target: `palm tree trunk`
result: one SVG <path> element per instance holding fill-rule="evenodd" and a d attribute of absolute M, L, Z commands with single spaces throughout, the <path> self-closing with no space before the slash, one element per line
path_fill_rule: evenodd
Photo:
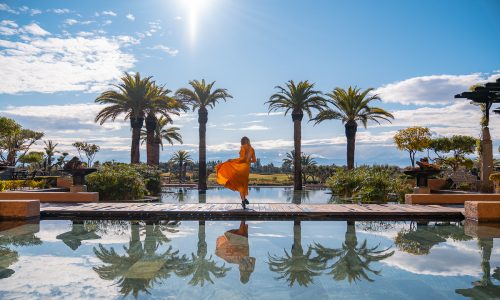
<path fill-rule="evenodd" d="M 132 129 L 132 133 L 131 154 L 131 163 L 134 164 L 139 164 L 140 162 L 140 132 L 143 125 L 144 119 L 145 118 L 139 117 L 131 117 L 130 120 L 131 125 Z"/>
<path fill-rule="evenodd" d="M 294 190 L 302 190 L 302 180 L 301 151 L 301 123 L 303 116 L 303 111 L 293 111 L 292 114 L 292 119 L 294 123 Z"/>
<path fill-rule="evenodd" d="M 146 121 L 146 125 L 147 137 L 146 142 L 147 164 L 149 165 L 155 165 L 155 153 L 154 149 L 155 131 L 157 125 L 157 121 L 155 116 L 151 114 L 147 116 Z"/>
<path fill-rule="evenodd" d="M 292 252 L 295 253 L 302 254 L 303 251 L 301 243 L 301 222 L 297 220 L 295 220 L 294 223 L 293 232 L 294 230 L 294 242 L 292 246 Z"/>
<path fill-rule="evenodd" d="M 355 141 L 357 129 L 357 125 L 355 121 L 348 121 L 345 125 L 345 132 L 347 140 L 347 169 L 350 170 L 354 168 L 355 146 Z"/>
<path fill-rule="evenodd" d="M 154 165 L 159 166 L 160 160 L 160 146 L 161 142 L 158 137 L 155 137 L 153 145 L 153 149 L 154 155 L 153 154 L 154 161 Z"/>
<path fill-rule="evenodd" d="M 206 167 L 206 124 L 208 120 L 208 112 L 205 107 L 200 107 L 198 111 L 199 133 L 199 168 L 198 173 L 199 171 L 198 182 L 198 189 L 204 192 L 207 188 Z"/>

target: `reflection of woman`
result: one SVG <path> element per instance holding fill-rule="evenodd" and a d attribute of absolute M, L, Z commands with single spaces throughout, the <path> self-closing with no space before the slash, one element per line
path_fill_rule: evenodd
<path fill-rule="evenodd" d="M 250 163 L 256 162 L 255 153 L 254 149 L 250 146 L 250 141 L 248 137 L 243 137 L 241 140 L 241 144 L 240 157 L 236 159 L 231 159 L 216 166 L 215 169 L 217 173 L 217 182 L 234 191 L 239 191 L 243 209 L 246 209 L 246 205 L 250 202 L 245 198 L 248 194 L 248 182 L 250 170 Z"/>
<path fill-rule="evenodd" d="M 223 259 L 227 262 L 239 265 L 240 276 L 240 280 L 243 284 L 248 282 L 251 274 L 254 270 L 255 264 L 255 258 L 249 256 L 248 230 L 248 226 L 245 221 L 241 221 L 239 229 L 233 229 L 225 232 L 224 235 L 218 237 L 216 243 L 216 255 Z"/>

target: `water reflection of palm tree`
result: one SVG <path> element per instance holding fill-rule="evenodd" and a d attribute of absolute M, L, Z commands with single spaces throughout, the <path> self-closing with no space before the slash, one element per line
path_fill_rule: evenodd
<path fill-rule="evenodd" d="M 161 224 L 147 224 L 145 227 L 145 241 L 141 244 L 140 235 L 141 224 L 135 222 L 131 224 L 131 236 L 128 247 L 124 246 L 125 254 L 121 255 L 116 252 L 114 248 L 106 249 L 103 245 L 99 244 L 99 248 L 94 248 L 94 253 L 105 265 L 93 268 L 102 279 L 109 280 L 116 280 L 116 284 L 121 288 L 120 292 L 125 296 L 132 294 L 136 299 L 140 292 L 150 294 L 149 290 L 154 284 L 169 278 L 172 271 L 176 269 L 178 265 L 182 264 L 183 260 L 171 246 L 161 252 L 157 252 L 160 246 L 170 241 L 163 233 L 162 228 L 176 226 L 179 224 L 170 222 Z"/>
<path fill-rule="evenodd" d="M 314 248 L 318 255 L 317 259 L 325 264 L 331 260 L 336 259 L 338 260 L 329 267 L 331 270 L 328 274 L 332 276 L 335 281 L 347 280 L 350 282 L 364 279 L 370 282 L 375 281 L 369 277 L 369 273 L 379 275 L 381 271 L 370 268 L 371 263 L 383 260 L 393 255 L 394 251 L 388 252 L 389 248 L 378 250 L 379 246 L 369 247 L 366 238 L 362 243 L 358 243 L 354 221 L 348 221 L 345 236 L 345 240 L 340 249 L 323 247 L 320 243 L 316 243 Z"/>
<path fill-rule="evenodd" d="M 17 251 L 12 250 L 7 246 L 33 246 L 42 244 L 42 242 L 39 238 L 35 236 L 35 233 L 39 231 L 39 224 L 27 224 L 21 225 L 17 222 L 4 222 L 0 230 L 0 279 L 8 278 L 16 272 L 9 267 L 17 262 L 19 257 Z"/>
<path fill-rule="evenodd" d="M 293 286 L 296 282 L 302 286 L 307 286 L 313 282 L 313 277 L 320 275 L 325 266 L 325 263 L 314 259 L 311 257 L 313 248 L 309 245 L 306 253 L 304 250 L 301 241 L 301 225 L 300 221 L 294 221 L 294 240 L 290 254 L 287 250 L 284 250 L 285 254 L 283 257 L 273 255 L 269 255 L 269 260 L 268 262 L 270 270 L 281 275 L 276 279 L 285 279 L 289 284 L 289 286 Z"/>
<path fill-rule="evenodd" d="M 463 296 L 468 297 L 472 299 L 498 299 L 500 292 L 500 286 L 496 285 L 491 281 L 490 260 L 493 247 L 493 238 L 478 238 L 478 245 L 481 251 L 481 266 L 483 274 L 481 280 L 472 283 L 474 286 L 468 289 L 456 289 L 455 292 Z M 493 276 L 496 280 L 500 280 L 500 267 L 497 267 L 494 272 Z"/>
<path fill-rule="evenodd" d="M 193 276 L 188 283 L 194 286 L 198 285 L 204 286 L 205 281 L 209 282 L 213 284 L 214 282 L 212 279 L 211 274 L 216 278 L 220 278 L 225 277 L 230 268 L 226 268 L 224 263 L 221 267 L 214 261 L 211 254 L 207 259 L 207 247 L 205 229 L 205 221 L 199 221 L 197 252 L 196 254 L 192 253 L 190 259 L 185 259 L 185 256 L 183 256 L 184 261 L 178 267 L 175 273 L 181 277 Z"/>
<path fill-rule="evenodd" d="M 310 201 L 310 196 L 309 191 L 305 190 L 295 190 L 289 189 L 291 190 L 285 190 L 286 197 L 286 201 L 295 204 L 300 204 L 306 201 Z"/>
<path fill-rule="evenodd" d="M 466 241 L 472 239 L 472 238 L 465 234 L 463 227 L 459 224 L 455 225 L 448 222 L 438 223 L 432 225 L 417 223 L 416 224 L 412 222 L 409 229 L 403 229 L 396 235 L 394 243 L 401 250 L 416 255 L 425 255 L 429 254 L 431 248 L 437 244 L 445 242 L 447 238 L 450 238 L 457 241 Z"/>
<path fill-rule="evenodd" d="M 69 247 L 73 250 L 76 250 L 81 244 L 82 240 L 87 240 L 100 239 L 101 237 L 95 233 L 96 229 L 88 229 L 88 226 L 86 227 L 83 222 L 73 221 L 72 224 L 72 229 L 69 231 L 58 235 L 56 238 L 61 240 Z"/>

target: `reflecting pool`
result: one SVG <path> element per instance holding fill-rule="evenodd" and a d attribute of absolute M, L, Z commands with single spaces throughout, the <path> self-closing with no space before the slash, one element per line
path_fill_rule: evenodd
<path fill-rule="evenodd" d="M 82 298 L 111 299 L 131 298 L 146 299 L 412 299 L 487 299 L 500 296 L 500 225 L 481 226 L 466 222 L 440 222 L 418 223 L 414 222 L 320 221 L 130 221 L 94 221 L 45 220 L 38 223 L 0 222 L 0 299 L 78 299 Z"/>
<path fill-rule="evenodd" d="M 332 202 L 332 196 L 329 190 L 325 189 L 307 190 L 295 192 L 292 187 L 250 187 L 248 199 L 252 203 L 306 203 L 310 204 L 315 203 L 322 204 Z M 164 188 L 161 197 L 161 201 L 167 203 L 240 203 L 240 198 L 239 193 L 223 188 L 210 188 L 204 193 L 198 193 L 198 189 L 184 188 Z"/>

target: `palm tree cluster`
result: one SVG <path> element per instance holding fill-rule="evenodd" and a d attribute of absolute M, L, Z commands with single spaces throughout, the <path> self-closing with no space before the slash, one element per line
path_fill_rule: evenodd
<path fill-rule="evenodd" d="M 114 121 L 118 117 L 123 115 L 125 120 L 129 120 L 132 131 L 131 156 L 131 163 L 140 163 L 140 147 L 141 141 L 146 143 L 147 164 L 159 166 L 160 148 L 163 149 L 163 140 L 173 145 L 174 141 L 182 143 L 182 138 L 178 127 L 166 127 L 173 122 L 172 115 L 178 115 L 182 112 L 187 112 L 189 105 L 193 110 L 198 110 L 199 134 L 199 190 L 206 190 L 206 126 L 208 119 L 208 108 L 212 108 L 221 100 L 225 101 L 232 97 L 226 89 L 214 88 L 215 82 L 207 83 L 204 79 L 200 81 L 194 80 L 189 82 L 191 88 L 179 88 L 174 95 L 169 95 L 172 91 L 163 86 L 157 85 L 155 81 L 150 77 L 141 78 L 140 73 L 133 75 L 125 72 L 120 84 L 115 85 L 115 89 L 106 91 L 97 97 L 94 102 L 107 105 L 97 114 L 95 121 L 101 124 L 110 121 Z M 141 129 L 145 124 L 145 130 Z"/>
<path fill-rule="evenodd" d="M 330 93 L 323 94 L 322 92 L 314 89 L 314 84 L 307 81 L 301 81 L 296 84 L 293 80 L 289 80 L 284 87 L 280 86 L 276 86 L 278 92 L 272 95 L 267 102 L 269 108 L 269 112 L 280 110 L 284 110 L 284 116 L 291 112 L 292 120 L 294 124 L 294 149 L 293 153 L 294 177 L 294 190 L 301 190 L 303 177 L 302 171 L 301 146 L 301 123 L 305 112 L 311 121 L 317 124 L 329 120 L 341 120 L 345 127 L 345 133 L 347 140 L 347 168 L 350 169 L 354 168 L 355 141 L 358 124 L 359 122 L 366 128 L 369 121 L 373 121 L 380 125 L 380 121 L 389 121 L 394 118 L 392 114 L 381 108 L 370 106 L 370 102 L 376 100 L 380 100 L 379 96 L 373 93 L 373 89 L 369 88 L 363 91 L 359 88 L 350 86 L 347 90 L 337 87 Z M 313 117 L 313 111 L 317 111 L 317 115 Z"/>

